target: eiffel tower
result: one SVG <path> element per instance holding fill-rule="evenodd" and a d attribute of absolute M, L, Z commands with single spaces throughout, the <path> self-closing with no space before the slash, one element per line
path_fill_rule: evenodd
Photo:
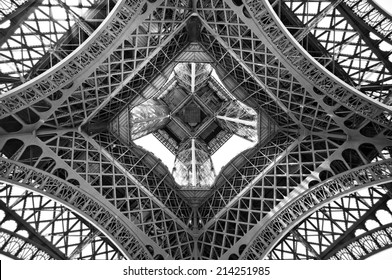
<path fill-rule="evenodd" d="M 218 259 L 364 259 L 392 246 L 392 106 L 392 17 L 372 0 L 301 1 L 269 0 L 4 0 L 0 7 L 0 253 L 14 259 L 186 259 L 195 260 Z M 219 172 L 211 158 L 234 137 L 253 143 L 252 147 L 231 158 Z M 152 136 L 176 159 L 171 171 L 166 165 L 164 159 L 135 143 Z"/>

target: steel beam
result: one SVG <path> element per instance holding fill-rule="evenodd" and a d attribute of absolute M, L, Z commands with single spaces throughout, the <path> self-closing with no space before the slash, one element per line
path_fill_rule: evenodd
<path fill-rule="evenodd" d="M 304 133 L 299 136 L 299 138 L 292 143 L 287 147 L 285 151 L 275 157 L 273 161 L 268 164 L 258 175 L 254 177 L 250 183 L 248 184 L 234 197 L 210 220 L 204 225 L 203 229 L 207 229 L 215 223 L 219 218 L 221 216 L 227 211 L 246 193 L 263 177 L 272 169 L 276 166 L 275 165 L 288 155 L 307 135 L 307 133 Z"/>
<path fill-rule="evenodd" d="M 97 150 L 103 155 L 119 170 L 128 178 L 152 200 L 156 204 L 183 229 L 190 234 L 191 234 L 186 224 L 179 218 L 160 200 L 154 195 L 133 175 L 127 170 L 124 167 L 117 159 L 106 150 L 97 143 L 93 138 L 89 136 L 84 133 L 82 133 L 86 140 Z"/>
<path fill-rule="evenodd" d="M 357 191 L 371 186 L 384 184 L 392 182 L 392 159 L 382 161 L 373 163 L 350 170 L 335 176 L 327 180 L 304 192 L 293 201 L 285 203 L 284 207 L 279 210 L 270 221 L 260 226 L 254 228 L 248 232 L 248 236 L 254 237 L 247 241 L 249 245 L 242 255 L 242 258 L 246 258 L 250 248 L 256 246 L 256 243 L 263 244 L 264 251 L 260 251 L 260 258 L 265 257 L 276 244 L 297 225 L 306 218 L 332 201 Z M 268 232 L 274 235 L 273 239 L 267 240 L 262 237 Z"/>
<path fill-rule="evenodd" d="M 45 252 L 54 259 L 58 259 L 63 260 L 67 259 L 67 256 L 65 255 L 45 238 L 41 235 L 28 223 L 13 210 L 7 207 L 7 206 L 4 202 L 0 200 L 0 209 L 3 210 L 7 217 L 11 218 L 18 224 L 18 228 L 26 230 L 30 234 L 29 239 L 39 248 Z"/>

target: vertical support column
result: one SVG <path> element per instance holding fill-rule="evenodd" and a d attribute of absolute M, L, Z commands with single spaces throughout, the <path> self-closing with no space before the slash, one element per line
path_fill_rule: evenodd
<path fill-rule="evenodd" d="M 191 145 L 192 155 L 192 185 L 195 186 L 196 186 L 197 182 L 197 178 L 196 161 L 196 156 L 195 139 L 193 138 L 191 139 L 192 147 Z"/>
<path fill-rule="evenodd" d="M 191 63 L 191 94 L 195 94 L 195 90 L 196 78 L 196 65 L 195 63 Z"/>

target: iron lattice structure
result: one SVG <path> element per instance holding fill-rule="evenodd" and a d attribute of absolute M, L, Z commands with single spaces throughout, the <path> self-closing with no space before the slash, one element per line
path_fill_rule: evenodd
<path fill-rule="evenodd" d="M 5 0 L 0 3 L 0 252 L 15 259 L 360 259 L 392 247 L 392 106 L 392 17 L 371 0 L 295 1 L 277 0 Z M 212 172 L 194 174 L 202 164 L 234 134 L 250 138 L 257 134 L 257 143 L 230 161 L 207 188 L 182 188 L 159 158 L 134 144 L 133 139 L 152 132 L 185 165 L 193 180 Z M 210 77 L 213 68 L 220 81 Z"/>

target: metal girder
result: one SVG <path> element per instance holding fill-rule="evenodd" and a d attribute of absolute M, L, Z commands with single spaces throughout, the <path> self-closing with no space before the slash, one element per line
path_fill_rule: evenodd
<path fill-rule="evenodd" d="M 19 79 L 6 74 L 0 72 L 0 83 L 13 83 L 19 81 Z"/>
<path fill-rule="evenodd" d="M 183 198 L 177 194 L 176 186 L 171 176 L 167 173 L 167 169 L 162 169 L 162 163 L 153 156 L 148 154 L 144 150 L 144 155 L 138 153 L 137 148 L 130 149 L 129 145 L 125 145 L 113 136 L 102 133 L 94 137 L 95 145 L 91 141 L 92 146 L 96 145 L 97 149 L 94 153 L 100 154 L 107 149 L 108 162 L 115 165 L 116 174 L 120 173 L 129 180 L 128 184 L 132 184 L 128 189 L 130 202 L 132 205 L 130 209 L 125 211 L 144 232 L 166 252 L 166 255 L 160 254 L 166 258 L 180 258 L 185 259 L 191 257 L 193 239 L 191 235 L 191 231 L 186 224 L 191 216 L 192 211 Z M 117 188 L 116 184 L 113 187 Z"/>
<path fill-rule="evenodd" d="M 108 126 L 110 131 L 125 143 L 132 143 L 132 141 L 163 128 L 169 121 L 169 109 L 166 105 L 151 99 L 135 107 L 128 106 L 111 121 Z"/>
<path fill-rule="evenodd" d="M 27 2 L 23 4 L 23 6 L 19 8 L 20 9 L 14 12 L 19 14 L 17 16 L 12 14 L 10 14 L 14 16 L 10 19 L 11 22 L 10 27 L 4 31 L 0 28 L 0 35 L 2 35 L 0 38 L 0 46 L 2 46 L 14 33 L 20 26 L 34 11 L 43 1 L 44 0 L 28 0 Z M 6 18 L 2 20 L 6 20 L 8 18 Z"/>
<path fill-rule="evenodd" d="M 11 219 L 17 223 L 19 230 L 26 230 L 29 234 L 29 238 L 18 237 L 25 242 L 30 243 L 38 249 L 35 253 L 30 256 L 34 258 L 36 254 L 40 254 L 39 251 L 43 252 L 48 255 L 52 259 L 67 259 L 67 257 L 52 244 L 46 239 L 41 235 L 38 232 L 13 210 L 7 207 L 7 206 L 4 202 L 0 200 L 0 209 L 4 211 L 7 219 Z M 0 229 L 5 233 L 11 235 L 16 234 L 11 232 L 4 229 Z M 2 244 L 1 247 L 4 252 L 5 244 Z M 18 256 L 19 252 L 14 252 L 14 256 Z"/>
<path fill-rule="evenodd" d="M 65 97 L 73 93 L 77 88 L 117 47 L 128 35 L 129 32 L 137 28 L 143 19 L 147 18 L 152 12 L 163 0 L 158 1 L 149 5 L 147 11 L 140 15 L 142 8 L 141 1 L 122 0 L 118 2 L 104 22 L 100 27 L 100 29 L 91 36 L 75 51 L 65 59 L 43 74 L 36 78 L 8 92 L 1 98 L 2 102 L 0 108 L 0 117 L 4 117 L 21 110 L 34 103 L 60 90 Z"/>
<path fill-rule="evenodd" d="M 206 21 L 199 15 L 201 21 L 204 26 L 208 31 L 209 33 L 213 35 L 216 40 L 223 46 L 223 48 L 227 50 L 230 54 L 253 78 L 259 85 L 279 106 L 285 113 L 287 113 L 294 122 L 301 127 L 302 127 L 302 125 L 299 121 L 283 103 L 275 96 L 258 76 L 254 74 L 254 73 L 246 64 L 232 49 L 221 37 L 214 29 L 210 27 Z M 225 83 L 225 79 L 221 79 L 224 81 Z"/>
<path fill-rule="evenodd" d="M 249 126 L 256 127 L 256 121 L 252 121 L 244 120 L 243 119 L 230 117 L 218 115 L 217 118 L 220 119 L 227 121 L 228 121 L 240 124 Z"/>
<path fill-rule="evenodd" d="M 345 1 L 335 9 L 328 14 L 324 20 L 320 22 L 303 42 L 301 42 L 303 47 L 318 61 L 338 77 L 359 90 L 367 96 L 382 103 L 389 105 L 388 93 L 386 89 L 365 90 L 361 86 L 386 84 L 392 78 L 391 74 L 387 69 L 383 63 L 372 50 L 371 45 L 367 44 L 356 30 L 358 27 L 354 27 L 339 10 L 346 9 L 354 17 L 358 18 L 352 10 L 345 5 L 350 1 Z M 291 0 L 283 3 L 279 2 L 275 9 L 287 27 L 289 31 L 294 32 L 298 26 L 306 25 L 306 19 L 314 14 L 320 12 L 329 4 L 323 1 L 310 2 L 306 1 Z M 385 53 L 381 51 L 382 55 L 386 56 L 388 52 L 387 48 L 388 44 L 383 38 L 383 36 L 378 36 L 368 24 L 363 22 L 363 26 L 361 26 L 361 31 L 365 33 L 370 33 L 370 39 L 375 39 L 372 43 L 376 49 L 380 47 Z M 360 17 L 365 17 L 371 14 L 371 20 L 374 24 L 378 17 L 374 10 L 369 10 L 365 7 L 366 12 Z M 356 9 L 363 10 L 366 1 L 354 1 Z"/>
<path fill-rule="evenodd" d="M 276 53 L 272 52 L 273 46 L 257 32 L 259 24 L 243 15 L 243 7 L 238 7 L 229 1 L 227 3 L 222 1 L 221 5 L 227 5 L 231 10 L 226 8 L 214 11 L 200 9 L 200 13 L 212 30 L 202 35 L 207 48 L 213 50 L 213 54 L 222 66 L 227 66 L 226 71 L 235 76 L 241 85 L 251 93 L 245 100 L 254 104 L 249 104 L 240 98 L 240 100 L 250 106 L 258 106 L 273 117 L 282 128 L 296 125 L 311 130 L 330 130 L 335 129 L 339 126 L 344 130 L 343 120 L 335 116 L 330 108 L 321 102 L 322 96 L 311 95 L 304 87 L 305 83 L 301 80 L 297 80 L 297 76 L 293 70 L 283 63 L 284 59 Z M 211 20 L 212 16 L 220 18 L 223 14 L 231 20 L 230 25 L 220 21 Z M 231 51 L 239 57 L 240 63 L 232 56 Z M 225 45 L 214 43 L 220 39 Z M 244 63 L 250 69 L 242 68 Z M 286 114 L 287 109 L 290 115 Z M 238 40 L 239 35 L 242 39 Z"/>
<path fill-rule="evenodd" d="M 298 34 L 295 34 L 295 38 L 299 41 L 302 41 L 311 31 L 317 24 L 325 18 L 325 17 L 331 10 L 336 8 L 343 0 L 333 0 L 329 5 L 314 17 L 307 23 L 304 29 L 298 32 Z"/>
<path fill-rule="evenodd" d="M 380 43 L 375 41 L 370 38 L 370 33 L 367 28 L 368 25 L 359 17 L 352 12 L 346 5 L 342 5 L 337 8 L 340 12 L 346 19 L 361 37 L 361 39 L 365 41 L 367 45 L 372 51 L 383 63 L 388 72 L 392 74 L 392 63 L 389 59 L 389 55 L 392 55 L 392 50 L 389 52 L 385 52 L 381 51 L 377 43 Z"/>
<path fill-rule="evenodd" d="M 69 256 L 70 259 L 76 259 L 78 254 L 80 254 L 80 253 L 87 245 L 91 243 L 96 236 L 100 234 L 101 233 L 97 230 L 93 231 L 95 232 L 92 232 L 84 238 L 84 240 L 73 250 Z"/>
<path fill-rule="evenodd" d="M 351 78 L 346 71 L 344 71 L 340 64 L 335 61 L 333 56 L 327 51 L 326 47 L 322 45 L 313 34 L 313 32 L 309 32 L 306 38 L 302 44 L 303 47 L 309 51 L 317 60 L 334 74 L 339 77 L 347 83 L 351 85 L 355 85 Z M 302 22 L 292 10 L 288 7 L 286 3 L 282 1 L 278 3 L 277 7 L 275 9 L 282 20 L 290 31 L 298 29 L 300 30 L 304 27 L 306 23 Z"/>
<path fill-rule="evenodd" d="M 329 163 L 337 159 L 341 159 L 341 153 L 348 147 L 354 147 L 353 143 L 347 143 L 347 142 L 341 146 L 336 148 L 332 153 L 330 151 L 329 157 L 326 159 L 312 171 L 309 175 L 302 179 L 298 185 L 296 185 L 294 189 L 278 204 L 270 211 L 260 218 L 260 220 L 255 223 L 254 227 L 250 230 L 235 244 L 232 247 L 223 257 L 227 259 L 230 254 L 238 254 L 240 248 L 250 244 L 251 240 L 255 238 L 254 235 L 259 229 L 269 225 L 269 221 L 271 221 L 274 217 L 280 213 L 281 209 L 290 203 L 290 201 L 296 200 L 301 194 L 307 190 L 310 182 L 314 180 L 318 180 L 319 175 L 322 171 L 330 169 Z M 293 177 L 294 173 L 293 170 L 288 169 L 286 172 L 288 177 Z M 311 153 L 319 154 L 323 153 L 323 150 L 317 151 L 317 149 L 313 148 Z M 331 135 L 324 135 L 320 134 L 322 135 L 320 139 L 327 139 L 327 137 L 331 137 Z M 297 164 L 302 166 L 307 163 L 299 161 Z M 295 156 L 295 152 L 288 155 L 291 156 Z M 344 143 L 347 139 L 341 139 Z M 303 154 L 306 151 L 301 149 Z M 305 142 L 303 138 L 301 142 Z M 291 170 L 293 174 L 289 174 Z M 260 182 L 257 186 L 262 184 Z M 255 201 L 257 198 L 255 196 Z"/>
<path fill-rule="evenodd" d="M 67 99 L 61 99 L 60 103 L 64 102 L 46 123 L 54 127 L 65 126 L 77 127 L 94 111 L 95 115 L 87 125 L 96 123 L 109 122 L 120 111 L 128 105 L 133 106 L 138 105 L 156 94 L 169 77 L 175 56 L 188 44 L 186 29 L 177 29 L 188 16 L 188 9 L 182 10 L 165 3 L 170 0 L 166 1 L 154 11 L 152 16 L 142 22 L 137 30 L 129 35 L 109 59 L 104 62 L 101 67 L 110 69 L 102 72 L 99 68 L 83 82 L 82 86 Z M 176 20 L 164 24 L 154 19 L 169 15 L 173 12 Z M 104 107 L 99 105 L 118 87 L 122 87 L 115 96 L 114 95 Z M 154 49 L 160 49 L 155 56 L 150 56 L 150 60 L 145 60 Z M 138 72 L 134 71 L 140 63 L 148 62 Z M 167 36 L 172 36 L 172 40 L 167 41 L 166 45 L 161 45 Z M 133 75 L 126 85 L 122 82 L 129 75 Z M 176 0 L 176 5 L 182 5 L 182 1 Z M 179 30 L 173 36 L 170 30 Z M 117 53 L 122 59 L 113 58 Z M 67 114 L 70 118 L 64 118 Z M 99 106 L 100 110 L 95 109 Z"/>
<path fill-rule="evenodd" d="M 240 197 L 236 203 L 232 204 L 222 214 L 210 227 L 204 227 L 203 234 L 198 238 L 201 245 L 202 259 L 212 258 L 229 259 L 237 257 L 247 242 L 242 240 L 262 219 L 266 215 L 275 209 L 278 204 L 286 202 L 286 197 L 297 188 L 299 183 L 316 169 L 326 158 L 314 163 L 310 166 L 306 162 L 306 151 L 310 148 L 307 143 L 322 140 L 309 135 L 281 160 L 275 163 L 272 169 L 267 173 L 250 189 Z M 295 139 L 281 146 L 282 151 L 274 151 L 270 143 L 264 143 L 254 157 L 245 158 L 246 154 L 238 158 L 232 170 L 227 167 L 218 179 L 225 179 L 223 187 L 217 188 L 211 197 L 199 208 L 199 217 L 207 222 L 215 218 L 216 214 L 240 192 L 242 188 L 248 184 L 252 178 L 261 172 L 269 163 L 274 162 L 274 157 L 282 153 Z M 308 153 L 322 154 L 320 147 L 314 146 L 313 151 Z M 338 146 L 331 146 L 328 156 L 337 150 Z M 244 158 L 245 163 L 238 163 L 238 160 Z M 310 170 L 306 170 L 300 166 L 308 166 Z M 233 177 L 225 178 L 226 173 Z M 239 166 L 240 170 L 235 169 L 235 165 Z M 300 157 L 302 158 L 298 161 L 294 159 Z"/>
<path fill-rule="evenodd" d="M 383 90 L 391 90 L 392 88 L 392 84 L 385 84 L 384 83 L 380 84 L 368 85 L 361 86 L 361 89 L 365 91 L 370 90 L 370 91 Z"/>
<path fill-rule="evenodd" d="M 57 0 L 58 4 L 66 10 L 75 20 L 75 21 L 86 34 L 91 35 L 94 31 L 86 22 L 70 8 L 67 4 L 62 1 L 64 0 Z"/>
<path fill-rule="evenodd" d="M 391 122 L 385 116 L 391 115 L 391 109 L 380 102 L 373 100 L 357 90 L 342 81 L 327 70 L 322 66 L 304 50 L 287 30 L 275 13 L 273 9 L 268 1 L 249 1 L 245 5 L 253 16 L 247 17 L 243 15 L 241 18 L 251 26 L 253 31 L 267 44 L 270 49 L 290 71 L 302 84 L 311 95 L 315 97 L 322 95 L 326 95 L 358 114 L 359 114 L 372 121 L 387 127 L 392 127 Z M 238 9 L 229 0 L 227 4 L 234 9 Z M 373 108 L 368 111 L 365 108 Z M 321 102 L 320 106 L 325 107 Z"/>
<path fill-rule="evenodd" d="M 113 214 L 114 211 L 105 207 L 102 202 L 97 202 L 97 197 L 94 198 L 86 192 L 58 178 L 55 178 L 50 174 L 22 164 L 6 159 L 0 159 L 1 168 L 7 171 L 1 176 L 2 181 L 17 185 L 50 197 L 62 203 L 96 226 L 100 231 L 108 236 L 128 258 L 139 257 L 143 256 L 148 259 L 148 251 L 144 251 L 141 246 L 141 241 L 139 241 L 143 234 L 136 228 L 129 229 L 130 227 L 129 222 L 122 220 L 118 214 Z M 135 245 L 140 248 L 135 249 Z M 136 230 L 137 234 L 134 233 Z"/>
<path fill-rule="evenodd" d="M 372 100 L 327 71 L 299 45 L 279 20 L 267 0 L 250 0 L 243 4 L 229 0 L 191 0 L 192 4 L 179 1 L 126 1 L 118 3 L 100 28 L 94 33 L 76 17 L 77 21 L 91 37 L 76 51 L 46 73 L 1 98 L 2 117 L 11 116 L 23 126 L 22 130 L 0 137 L 0 147 L 12 138 L 21 140 L 24 146 L 10 152 L 12 159 L 0 159 L 17 179 L 26 183 L 24 187 L 48 195 L 64 203 L 99 229 L 86 235 L 68 256 L 75 257 L 102 231 L 127 257 L 188 259 L 262 258 L 289 234 L 295 242 L 307 250 L 310 259 L 324 256 L 298 225 L 317 210 L 361 189 L 391 181 L 392 163 L 390 159 L 358 167 L 357 163 L 372 160 L 367 158 L 366 148 L 376 153 L 391 143 L 384 134 L 392 125 L 390 106 Z M 168 171 L 156 157 L 102 130 L 89 137 L 83 130 L 82 125 L 109 122 L 123 107 L 136 105 L 160 92 L 177 62 L 194 62 L 207 60 L 216 70 L 227 90 L 239 100 L 273 118 L 272 132 L 252 150 L 239 155 L 222 171 L 208 197 L 201 192 L 205 199 L 199 208 L 185 199 Z M 199 41 L 188 45 L 188 21 L 192 11 L 202 23 Z M 339 1 L 333 2 L 307 26 L 299 36 L 306 36 Z M 20 112 L 28 108 L 37 114 L 41 120 L 28 125 Z M 324 175 L 330 178 L 336 159 L 350 170 L 324 181 Z M 372 125 L 377 134 L 364 137 L 360 130 Z M 42 100 L 48 101 L 50 108 L 42 113 L 35 106 Z M 192 93 L 198 87 L 193 64 L 190 85 Z M 345 160 L 344 154 L 353 149 L 359 158 Z M 367 146 L 364 151 L 359 149 L 360 143 L 376 146 L 376 152 Z M 331 251 L 337 248 L 336 240 L 330 238 Z M 359 144 L 350 147 L 350 139 L 359 138 Z M 249 125 L 247 120 L 236 119 L 237 123 Z M 58 93 L 63 96 L 56 100 L 49 100 Z M 346 124 L 357 121 L 361 123 L 354 127 Z M 329 212 L 323 214 L 326 219 L 333 219 Z M 94 210 L 106 214 L 103 218 Z M 41 164 L 51 160 L 53 165 Z M 39 148 L 42 155 L 34 155 Z M 196 163 L 194 159 L 192 166 L 196 171 Z"/>
<path fill-rule="evenodd" d="M 171 32 L 169 36 L 167 36 L 161 44 L 156 48 L 140 63 L 137 66 L 132 72 L 131 74 L 127 76 L 117 88 L 103 101 L 96 108 L 93 112 L 89 114 L 87 118 L 85 118 L 81 125 L 81 126 L 87 123 L 104 107 L 108 104 L 110 100 L 114 97 L 122 90 L 124 86 L 130 82 L 138 73 L 141 69 L 142 69 L 150 62 L 152 58 L 158 54 L 163 48 L 164 46 L 168 44 L 179 31 L 186 26 L 186 19 L 177 29 Z"/>
<path fill-rule="evenodd" d="M 307 242 L 319 255 L 341 236 L 347 230 L 380 200 L 384 196 L 385 191 L 382 187 L 374 186 L 346 196 L 332 202 L 310 216 L 295 228 L 305 238 Z M 265 258 L 270 259 L 314 259 L 312 252 L 304 246 L 296 238 L 290 231 Z M 256 258 L 254 254 L 252 259 Z"/>
<path fill-rule="evenodd" d="M 262 227 L 258 229 L 254 228 L 255 234 L 252 243 L 248 244 L 248 249 L 244 251 L 242 258 L 246 259 L 251 255 L 256 254 L 252 248 L 258 248 L 259 254 L 258 258 L 264 258 L 275 245 L 292 229 L 307 217 L 330 202 L 346 195 L 371 186 L 385 184 L 392 181 L 391 175 L 392 169 L 392 159 L 379 162 L 371 163 L 340 174 L 321 183 L 303 193 L 293 201 L 287 203 L 280 211 L 275 214 L 275 217 Z"/>
<path fill-rule="evenodd" d="M 48 240 L 52 246 L 57 248 L 67 256 L 71 253 L 73 248 L 78 247 L 84 235 L 91 233 L 95 228 L 88 222 L 59 203 L 49 198 L 13 185 L 5 185 L 0 190 L 0 194 L 1 200 L 5 202 L 7 207 L 18 215 L 35 230 L 37 234 Z M 109 259 L 125 259 L 121 252 L 102 234 L 93 238 L 90 245 L 83 250 L 80 250 L 77 257 L 79 259 L 98 259 L 102 258 Z M 28 235 L 34 239 L 34 235 L 29 235 L 28 231 L 21 229 L 17 223 L 15 231 L 24 236 Z M 1 225 L 10 230 L 13 230 L 15 226 L 11 223 L 15 220 L 7 220 Z"/>
<path fill-rule="evenodd" d="M 336 260 L 360 260 L 365 259 L 369 257 L 392 247 L 392 225 L 391 223 L 373 229 L 367 232 L 356 237 L 351 239 L 334 250 L 330 253 L 329 259 Z"/>
<path fill-rule="evenodd" d="M 296 229 L 292 230 L 292 235 L 293 233 L 294 238 L 298 239 L 311 253 L 315 258 L 316 259 L 320 259 L 320 257 L 319 255 L 307 241 Z"/>
<path fill-rule="evenodd" d="M 0 64 L 2 69 L 4 65 L 5 71 L 11 75 L 19 78 L 17 83 L 0 84 L 0 92 L 4 94 L 23 83 L 37 76 L 60 61 L 63 57 L 69 53 L 85 40 L 84 32 L 78 28 L 72 15 L 52 0 L 53 1 L 36 1 L 40 3 L 35 8 L 35 9 L 13 33 L 4 44 L 0 44 L 1 53 L 3 58 Z M 103 7 L 102 3 L 110 0 L 99 0 L 92 3 L 91 1 L 81 0 L 76 7 L 75 3 L 69 3 L 72 8 L 89 9 L 84 14 L 85 18 L 90 18 L 95 29 L 98 25 L 94 22 L 101 22 L 101 20 L 95 21 L 92 17 L 100 17 L 99 12 L 102 12 Z M 21 18 L 24 14 L 23 7 L 20 8 Z M 67 20 L 61 21 L 61 15 L 65 15 Z M 12 25 L 9 29 L 13 28 Z"/>
<path fill-rule="evenodd" d="M 234 204 L 240 199 L 242 195 L 250 190 L 256 183 L 260 181 L 260 179 L 268 173 L 271 169 L 275 167 L 275 165 L 291 152 L 291 150 L 297 146 L 306 136 L 305 132 L 304 134 L 300 135 L 297 140 L 293 141 L 283 152 L 277 155 L 276 156 L 273 161 L 270 162 L 258 175 L 253 178 L 251 182 L 244 187 L 242 187 L 240 192 L 230 199 L 230 202 L 225 205 L 217 214 L 215 214 L 214 218 L 208 221 L 204 226 L 204 228 L 208 228 L 219 219 L 219 217 L 223 215 L 224 212 L 228 211 L 231 207 Z"/>
<path fill-rule="evenodd" d="M 328 259 L 335 255 L 342 248 L 347 247 L 347 244 L 353 243 L 358 239 L 355 234 L 355 231 L 360 228 L 363 228 L 367 220 L 376 217 L 376 212 L 381 209 L 387 209 L 387 203 L 391 198 L 390 191 L 382 197 L 377 203 L 362 216 L 343 234 L 330 246 L 324 251 L 320 257 L 323 259 Z"/>
<path fill-rule="evenodd" d="M 371 0 L 344 0 L 344 3 L 357 15 L 362 18 L 362 19 L 372 30 L 376 34 L 380 37 L 388 41 L 388 43 L 392 44 L 392 17 L 388 12 L 383 10 L 375 1 Z"/>
<path fill-rule="evenodd" d="M 133 175 L 127 170 L 125 168 L 114 156 L 107 151 L 101 146 L 92 138 L 86 135 L 84 135 L 88 142 L 92 145 L 101 153 L 108 159 L 112 162 L 113 165 L 130 179 L 134 182 L 134 184 L 143 191 L 143 193 L 147 194 L 150 198 L 153 201 L 162 209 L 166 212 L 168 216 L 178 223 L 180 227 L 184 229 L 185 231 L 189 231 L 187 225 L 182 221 L 160 200 L 154 195 Z"/>
<path fill-rule="evenodd" d="M 107 200 L 88 183 L 82 176 L 75 171 L 68 168 L 69 165 L 58 155 L 51 149 L 38 139 L 30 135 L 24 135 L 24 137 L 17 137 L 30 145 L 33 144 L 40 146 L 43 151 L 45 156 L 54 159 L 56 167 L 67 171 L 69 177 L 79 182 L 80 186 L 77 188 L 71 184 L 60 184 L 61 188 L 53 191 L 60 199 L 64 199 L 67 204 L 82 217 L 89 215 L 88 220 L 110 237 L 110 235 L 112 240 L 119 239 L 116 243 L 124 251 L 127 247 L 132 252 L 124 254 L 129 258 L 132 258 L 132 254 L 136 253 L 143 246 L 151 246 L 156 253 L 166 257 L 166 253 L 162 252 L 155 242 L 154 242 L 112 204 Z M 114 221 L 123 225 L 118 228 L 114 227 L 105 229 L 100 222 L 108 225 Z M 82 207 L 86 207 L 91 200 L 91 212 L 82 211 Z M 62 135 L 66 133 L 70 133 L 70 129 L 63 131 L 56 131 L 56 134 Z M 74 193 L 74 197 L 63 196 L 67 194 L 67 192 Z M 128 240 L 121 239 L 124 234 L 126 235 Z M 143 250 L 148 257 L 148 249 Z M 76 200 L 80 196 L 81 204 Z M 61 146 L 54 149 L 57 150 L 62 148 Z M 40 175 L 41 171 L 35 171 Z M 141 247 L 135 251 L 135 247 Z M 98 212 L 94 213 L 95 207 Z M 103 213 L 101 218 L 99 212 Z M 48 173 L 48 178 L 52 177 Z M 61 192 L 63 188 L 65 193 Z M 1 139 L 5 142 L 6 139 Z M 42 171 L 45 175 L 47 173 Z M 90 219 L 96 219 L 95 221 Z"/>
<path fill-rule="evenodd" d="M 32 240 L 24 237 L 14 232 L 1 228 L 0 229 L 0 253 L 10 258 L 17 260 L 53 260 L 60 259 L 55 256 L 47 252 L 47 248 L 46 248 L 41 245 L 36 243 Z"/>

